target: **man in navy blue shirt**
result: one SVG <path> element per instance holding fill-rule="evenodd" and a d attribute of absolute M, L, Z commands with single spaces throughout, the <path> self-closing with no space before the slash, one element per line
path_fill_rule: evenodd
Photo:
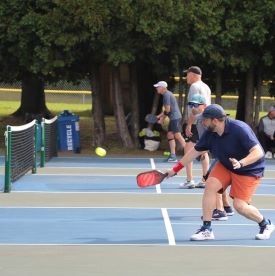
<path fill-rule="evenodd" d="M 212 170 L 207 180 L 203 198 L 203 225 L 196 233 L 191 236 L 191 240 L 209 240 L 214 239 L 214 234 L 211 227 L 211 221 L 212 213 L 216 203 L 216 192 L 222 193 L 230 185 L 230 195 L 233 199 L 233 205 L 237 212 L 245 217 L 258 223 L 261 231 L 254 238 L 261 240 L 269 239 L 271 234 L 275 228 L 271 221 L 263 217 L 259 210 L 250 204 L 252 195 L 254 194 L 257 187 L 264 172 L 264 152 L 252 129 L 244 122 L 227 118 L 226 114 L 222 107 L 216 104 L 207 106 L 202 114 L 203 124 L 207 129 L 197 143 L 169 172 L 169 176 L 173 176 L 187 164 L 209 149 L 218 161 Z"/>

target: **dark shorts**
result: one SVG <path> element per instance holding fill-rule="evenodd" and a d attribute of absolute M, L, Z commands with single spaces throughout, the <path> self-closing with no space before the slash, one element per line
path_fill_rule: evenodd
<path fill-rule="evenodd" d="M 183 136 L 186 142 L 188 142 L 197 143 L 197 142 L 199 139 L 198 131 L 196 125 L 194 124 L 192 125 L 191 130 L 191 132 L 194 134 L 190 137 L 187 137 L 185 133 L 186 125 L 185 123 L 183 126 L 184 131 L 183 132 Z"/>
<path fill-rule="evenodd" d="M 168 131 L 170 132 L 177 133 L 182 132 L 182 119 L 178 119 L 174 120 L 170 120 L 168 127 Z"/>

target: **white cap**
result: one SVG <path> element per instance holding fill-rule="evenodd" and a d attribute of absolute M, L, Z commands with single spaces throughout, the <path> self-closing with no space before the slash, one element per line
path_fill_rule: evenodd
<path fill-rule="evenodd" d="M 157 87 L 163 87 L 167 88 L 168 86 L 168 84 L 164 81 L 160 81 L 152 86 Z"/>

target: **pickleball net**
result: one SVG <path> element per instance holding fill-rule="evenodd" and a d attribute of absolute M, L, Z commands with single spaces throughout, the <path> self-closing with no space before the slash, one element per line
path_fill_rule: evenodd
<path fill-rule="evenodd" d="M 42 142 L 41 149 L 42 147 L 41 154 L 41 167 L 43 167 L 45 163 L 49 161 L 52 157 L 56 157 L 58 155 L 57 142 L 57 130 L 58 126 L 57 125 L 58 120 L 57 122 L 58 117 L 56 115 L 55 117 L 49 120 L 43 118 L 41 123 L 42 135 Z"/>
<path fill-rule="evenodd" d="M 11 188 L 11 184 L 30 171 L 35 174 L 37 170 L 37 163 L 39 163 L 37 156 L 40 151 L 40 166 L 44 168 L 45 162 L 49 161 L 52 157 L 57 156 L 57 116 L 56 116 L 50 120 L 42 118 L 41 125 L 35 120 L 27 124 L 20 126 L 7 126 L 5 134 L 6 153 L 5 156 L 5 181 L 4 192 L 10 192 Z"/>
<path fill-rule="evenodd" d="M 4 191 L 9 192 L 11 188 L 11 183 L 17 180 L 28 172 L 36 173 L 36 140 L 37 124 L 36 120 L 34 120 L 27 124 L 20 126 L 9 126 L 8 124 L 5 134 L 6 153 L 5 156 L 5 184 Z"/>

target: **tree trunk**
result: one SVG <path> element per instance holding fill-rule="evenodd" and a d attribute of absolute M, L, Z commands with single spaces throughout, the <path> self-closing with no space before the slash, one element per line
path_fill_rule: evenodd
<path fill-rule="evenodd" d="M 221 105 L 222 101 L 221 99 L 222 93 L 222 70 L 220 68 L 216 67 L 216 82 L 215 93 L 216 91 L 215 103 Z"/>
<path fill-rule="evenodd" d="M 111 80 L 112 80 L 111 75 L 111 69 L 109 64 L 104 64 L 101 64 L 99 70 L 99 86 L 101 98 L 104 103 L 103 107 L 103 111 L 104 115 L 112 115 L 114 114 L 113 105 L 114 107 L 114 102 L 112 92 L 111 94 L 112 89 L 112 85 Z"/>
<path fill-rule="evenodd" d="M 240 84 L 238 96 L 237 109 L 236 115 L 236 119 L 244 121 L 245 119 L 245 85 L 245 79 L 244 74 L 240 73 L 239 74 L 240 80 Z"/>
<path fill-rule="evenodd" d="M 183 108 L 184 110 L 183 106 L 184 102 L 183 96 L 184 90 L 184 82 L 182 72 L 183 71 L 179 69 L 179 89 L 178 94 L 179 92 L 178 103 L 181 114 L 183 114 Z"/>
<path fill-rule="evenodd" d="M 140 128 L 139 125 L 139 107 L 138 98 L 137 75 L 136 64 L 131 64 L 130 67 L 130 79 L 131 87 L 130 85 L 131 95 L 131 107 L 132 105 L 131 112 L 130 125 L 131 133 L 134 144 L 137 149 L 139 145 L 138 133 Z"/>
<path fill-rule="evenodd" d="M 105 128 L 104 114 L 103 110 L 101 93 L 99 79 L 100 81 L 99 66 L 94 65 L 92 69 L 91 85 L 92 91 L 92 114 L 94 126 L 93 128 L 94 132 L 93 139 L 93 146 L 98 147 L 96 146 L 101 146 L 105 144 L 106 135 Z"/>
<path fill-rule="evenodd" d="M 113 89 L 114 99 L 114 111 L 116 119 L 117 127 L 118 132 L 122 141 L 123 146 L 127 148 L 134 148 L 134 145 L 129 132 L 126 121 L 125 116 L 123 102 L 120 84 L 119 72 L 118 67 L 112 67 L 112 80 L 113 86 L 112 84 Z"/>
<path fill-rule="evenodd" d="M 262 71 L 260 66 L 257 71 L 257 87 L 256 92 L 255 109 L 254 119 L 253 126 L 255 132 L 257 126 L 259 122 L 259 116 L 261 100 L 262 92 Z"/>
<path fill-rule="evenodd" d="M 252 127 L 253 127 L 253 120 L 254 102 L 254 67 L 250 67 L 247 72 L 246 75 L 246 80 L 245 99 L 245 122 L 248 124 Z"/>
<path fill-rule="evenodd" d="M 151 114 L 157 114 L 158 107 L 159 103 L 160 95 L 157 93 L 154 94 L 153 102 L 151 110 Z"/>
<path fill-rule="evenodd" d="M 153 85 L 157 81 L 158 81 L 156 77 L 152 71 L 152 67 L 151 64 L 147 64 L 141 62 L 137 63 L 137 73 L 138 71 L 137 78 L 138 85 L 139 105 L 140 121 L 139 121 L 141 129 L 147 127 L 147 123 L 144 119 L 146 115 L 147 114 L 152 112 L 152 108 L 154 97 L 156 93 L 154 88 Z M 161 109 L 161 105 L 157 108 Z"/>
<path fill-rule="evenodd" d="M 185 92 L 183 107 L 183 123 L 187 123 L 188 116 L 187 111 L 188 110 L 187 106 L 188 100 L 189 88 L 187 83 L 185 82 L 183 88 Z"/>
<path fill-rule="evenodd" d="M 31 73 L 26 73 L 22 79 L 22 86 L 21 101 L 20 106 L 17 111 L 16 111 L 11 115 L 18 117 L 24 118 L 26 122 L 30 121 L 36 118 L 40 119 L 43 117 L 49 119 L 52 115 L 46 106 L 45 100 L 44 85 L 44 81 L 40 79 L 35 75 Z"/>

